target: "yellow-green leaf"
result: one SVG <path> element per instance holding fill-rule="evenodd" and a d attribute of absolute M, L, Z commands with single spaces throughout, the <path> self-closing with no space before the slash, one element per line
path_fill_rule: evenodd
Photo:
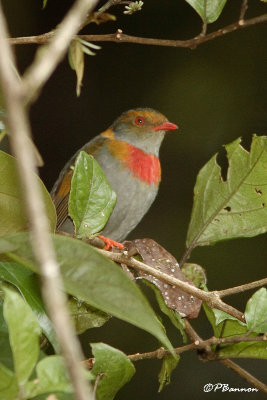
<path fill-rule="evenodd" d="M 240 139 L 235 140 L 234 142 L 225 146 L 229 163 L 226 182 L 221 176 L 221 171 L 219 166 L 216 161 L 216 155 L 202 168 L 198 175 L 196 184 L 194 190 L 194 201 L 192 214 L 187 237 L 187 247 L 193 249 L 194 247 L 212 244 L 218 241 L 242 237 L 250 237 L 267 232 L 267 136 L 258 136 L 254 135 L 251 146 L 250 152 L 246 151 L 240 144 Z"/>
<path fill-rule="evenodd" d="M 84 71 L 84 54 L 83 47 L 79 40 L 75 39 L 71 42 L 69 49 L 69 54 L 68 52 L 70 66 L 75 70 L 77 79 L 76 88 L 76 93 L 79 98 L 82 82 Z"/>
<path fill-rule="evenodd" d="M 15 159 L 7 153 L 0 151 L 0 222 L 1 220 L 0 229 L 0 237 L 8 234 L 25 230 L 27 227 L 27 222 L 23 205 L 22 196 L 22 189 L 21 191 L 17 173 L 17 168 Z M 36 175 L 33 179 L 37 179 L 42 191 L 44 204 L 45 202 L 46 212 L 50 222 L 51 230 L 55 231 L 56 221 L 56 214 L 54 205 L 48 192 L 41 180 Z"/>

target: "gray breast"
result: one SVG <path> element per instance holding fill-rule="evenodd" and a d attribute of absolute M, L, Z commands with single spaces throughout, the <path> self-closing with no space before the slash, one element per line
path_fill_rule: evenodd
<path fill-rule="evenodd" d="M 108 154 L 108 150 L 104 150 L 95 155 L 96 160 L 98 161 L 105 173 L 110 184 L 117 195 L 117 201 L 111 216 L 103 230 L 103 235 L 109 237 L 114 240 L 119 241 L 124 240 L 127 236 L 141 220 L 148 210 L 156 197 L 158 190 L 158 185 L 148 184 L 133 176 L 132 172 L 122 167 L 120 162 Z"/>

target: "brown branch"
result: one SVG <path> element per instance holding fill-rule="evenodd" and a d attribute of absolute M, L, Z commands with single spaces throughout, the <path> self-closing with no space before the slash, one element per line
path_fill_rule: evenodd
<path fill-rule="evenodd" d="M 267 341 L 267 337 L 266 335 L 254 337 L 242 336 L 236 336 L 224 338 L 220 338 L 212 337 L 206 340 L 202 340 L 189 323 L 185 320 L 186 324 L 186 328 L 189 335 L 193 341 L 193 343 L 179 347 L 174 349 L 174 352 L 178 355 L 184 352 L 194 350 L 198 350 L 202 349 L 209 352 L 212 345 L 231 344 L 243 342 L 258 342 Z M 228 359 L 221 359 L 220 362 L 237 373 L 260 390 L 267 394 L 267 389 L 266 385 L 255 377 L 232 361 Z M 165 356 L 171 354 L 171 351 L 163 348 L 160 348 L 156 350 L 151 352 L 149 352 L 132 354 L 127 356 L 130 361 L 135 362 L 142 360 L 149 359 L 161 359 Z M 92 368 L 94 364 L 94 358 L 91 358 L 82 362 L 85 367 Z"/>
<path fill-rule="evenodd" d="M 104 5 L 100 7 L 100 8 L 97 12 L 97 14 L 101 14 L 105 12 L 110 8 L 115 6 L 125 4 L 129 4 L 130 2 L 131 1 L 114 0 L 108 0 Z"/>
<path fill-rule="evenodd" d="M 222 290 L 217 291 L 217 293 L 220 298 L 223 297 L 239 293 L 246 291 L 262 286 L 267 285 L 267 278 L 263 278 L 263 279 L 255 281 L 245 284 L 230 288 Z"/>
<path fill-rule="evenodd" d="M 125 264 L 137 270 L 153 276 L 171 285 L 178 287 L 186 292 L 195 296 L 206 302 L 210 308 L 216 308 L 221 310 L 233 316 L 243 322 L 244 322 L 244 316 L 241 312 L 229 305 L 225 303 L 221 300 L 216 292 L 206 292 L 193 286 L 186 282 L 182 281 L 145 264 L 139 261 L 134 258 L 122 253 L 115 253 L 107 251 L 100 249 L 98 249 L 99 252 L 109 258 L 116 262 Z"/>
<path fill-rule="evenodd" d="M 264 393 L 267 393 L 267 385 L 266 385 L 251 374 L 247 371 L 231 360 L 229 359 L 220 360 L 220 362 L 228 368 L 232 369 L 234 371 L 248 382 L 253 385 Z"/>
<path fill-rule="evenodd" d="M 96 394 L 98 385 L 100 380 L 104 374 L 105 373 L 100 373 L 102 372 L 98 373 L 94 384 L 93 393 L 92 400 L 96 400 Z"/>
<path fill-rule="evenodd" d="M 63 40 L 72 40 L 66 29 L 71 29 L 72 33 L 76 33 L 84 16 L 85 11 L 91 10 L 95 2 L 91 0 L 77 0 L 72 7 L 59 28 L 57 35 L 48 47 L 52 52 L 48 50 L 36 60 L 29 70 L 31 75 L 26 75 L 25 80 L 19 80 L 14 71 L 15 59 L 8 41 L 8 35 L 7 26 L 0 2 L 0 73 L 1 87 L 4 93 L 7 116 L 7 124 L 10 135 L 12 149 L 17 161 L 19 176 L 23 192 L 27 215 L 30 223 L 30 236 L 34 254 L 39 265 L 42 279 L 42 294 L 51 319 L 54 325 L 58 340 L 74 390 L 76 400 L 87 400 L 91 398 L 92 392 L 79 362 L 83 357 L 79 342 L 76 337 L 74 328 L 68 314 L 66 296 L 63 289 L 63 285 L 50 233 L 50 227 L 46 213 L 40 186 L 33 174 L 38 174 L 35 162 L 35 157 L 31 143 L 29 139 L 31 135 L 29 122 L 24 101 L 25 97 L 25 90 L 29 89 L 32 93 L 42 86 L 60 59 L 58 54 L 56 60 L 51 61 L 55 44 L 61 44 L 63 48 L 57 50 L 62 57 L 69 43 Z M 48 66 L 45 58 L 51 62 Z"/>
<path fill-rule="evenodd" d="M 244 19 L 245 14 L 248 8 L 248 0 L 243 0 L 242 3 L 240 11 L 239 21 L 243 21 Z"/>
<path fill-rule="evenodd" d="M 267 13 L 247 20 L 240 20 L 223 28 L 205 35 L 199 35 L 196 37 L 186 40 L 176 40 L 166 39 L 148 38 L 132 36 L 125 34 L 119 29 L 115 33 L 99 35 L 95 34 L 87 35 L 78 35 L 79 38 L 92 42 L 105 42 L 128 43 L 133 43 L 145 45 L 152 45 L 172 47 L 178 47 L 194 49 L 199 45 L 240 29 L 246 28 L 253 25 L 267 21 Z M 29 44 L 43 44 L 49 42 L 55 34 L 55 30 L 38 36 L 18 37 L 9 39 L 10 43 L 14 45 Z"/>
<path fill-rule="evenodd" d="M 234 344 L 242 342 L 267 342 L 267 337 L 266 335 L 254 337 L 250 337 L 243 335 L 245 336 L 236 336 L 224 338 L 220 338 L 212 337 L 206 340 L 195 339 L 193 343 L 176 348 L 174 348 L 174 351 L 177 355 L 190 350 L 206 349 L 213 345 L 228 344 Z M 160 359 L 167 355 L 171 355 L 171 351 L 163 348 L 160 348 L 154 351 L 143 353 L 139 353 L 126 356 L 132 361 L 137 361 L 145 359 L 157 358 Z"/>
<path fill-rule="evenodd" d="M 26 71 L 23 77 L 22 84 L 22 92 L 27 102 L 36 98 L 41 88 L 49 78 L 57 66 L 64 56 L 74 35 L 78 32 L 88 13 L 92 11 L 99 0 L 77 0 L 73 5 L 57 29 L 53 33 L 53 38 L 46 47 L 38 49 L 34 61 Z"/>
<path fill-rule="evenodd" d="M 256 378 L 247 371 L 231 360 L 229 359 L 222 359 L 217 361 L 221 362 L 220 363 L 231 369 L 248 382 L 253 385 L 264 393 L 267 393 L 267 386 L 261 381 Z M 192 341 L 196 340 L 200 342 L 201 344 L 202 340 L 201 337 L 197 334 L 189 322 L 185 318 L 186 330 L 190 337 Z"/>

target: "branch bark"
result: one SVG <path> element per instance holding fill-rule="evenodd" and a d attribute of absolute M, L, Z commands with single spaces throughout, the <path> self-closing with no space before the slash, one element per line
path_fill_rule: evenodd
<path fill-rule="evenodd" d="M 240 376 L 246 380 L 248 382 L 253 385 L 264 393 L 267 393 L 267 387 L 263 382 L 259 380 L 237 364 L 231 360 L 229 359 L 223 359 L 218 361 L 227 367 L 230 368 Z M 192 341 L 196 341 L 203 342 L 203 340 L 195 331 L 187 319 L 185 319 L 186 329 L 186 330 Z"/>
<path fill-rule="evenodd" d="M 258 342 L 267 341 L 267 336 L 254 337 L 240 336 L 232 336 L 234 337 L 220 338 L 212 337 L 206 340 L 195 339 L 193 343 L 176 348 L 174 348 L 174 353 L 179 354 L 191 350 L 205 349 L 213 345 L 228 344 L 233 344 L 243 342 Z M 156 350 L 151 352 L 132 354 L 127 357 L 132 361 L 137 361 L 145 359 L 157 358 L 160 359 L 167 355 L 169 355 L 172 353 L 170 351 L 163 348 L 160 348 Z"/>
<path fill-rule="evenodd" d="M 238 336 L 232 336 L 234 337 L 220 338 L 212 337 L 206 340 L 199 339 L 195 339 L 192 343 L 172 349 L 176 354 L 180 354 L 187 351 L 195 350 L 204 349 L 204 350 L 208 348 L 212 345 L 229 344 L 233 344 L 243 342 L 262 342 L 267 341 L 267 336 L 256 337 Z M 153 358 L 162 359 L 164 356 L 172 354 L 172 352 L 164 348 L 160 348 L 150 352 L 132 354 L 127 356 L 130 361 L 134 362 L 147 359 L 155 359 Z M 94 364 L 94 357 L 89 359 L 82 362 L 84 366 L 91 368 Z"/>
<path fill-rule="evenodd" d="M 80 38 L 92 42 L 104 42 L 127 43 L 134 43 L 144 45 L 152 45 L 168 47 L 178 47 L 194 49 L 202 44 L 238 30 L 261 23 L 267 22 L 267 13 L 250 19 L 241 19 L 236 22 L 218 30 L 205 35 L 199 35 L 193 38 L 185 40 L 160 39 L 156 38 L 152 38 L 138 37 L 125 34 L 120 28 L 114 33 L 98 35 L 97 34 L 83 35 L 76 35 Z M 10 38 L 9 41 L 11 45 L 42 44 L 48 43 L 52 39 L 55 34 L 55 30 L 41 35 L 25 37 Z"/>
<path fill-rule="evenodd" d="M 49 78 L 56 67 L 63 58 L 67 50 L 71 40 L 80 28 L 86 17 L 94 8 L 98 2 L 98 0 L 77 0 L 69 11 L 66 16 L 57 29 L 49 34 L 50 38 L 54 37 L 45 48 L 42 47 L 38 50 L 34 60 L 30 67 L 25 72 L 22 82 L 22 91 L 26 101 L 30 101 L 31 99 L 35 99 L 40 89 Z"/>
<path fill-rule="evenodd" d="M 151 275 L 171 285 L 178 287 L 186 292 L 195 296 L 206 302 L 210 308 L 216 308 L 221 310 L 233 316 L 243 322 L 244 322 L 244 316 L 241 312 L 229 305 L 223 302 L 220 298 L 217 292 L 206 292 L 191 285 L 174 277 L 162 272 L 143 263 L 139 261 L 134 258 L 129 256 L 122 253 L 115 253 L 107 251 L 101 249 L 97 249 L 100 253 L 111 259 L 116 262 L 125 264 L 135 269 Z"/>
<path fill-rule="evenodd" d="M 174 351 L 177 355 L 187 351 L 194 350 L 198 350 L 202 349 L 209 352 L 212 345 L 229 344 L 244 342 L 258 342 L 267 341 L 267 336 L 265 335 L 256 337 L 240 336 L 235 336 L 231 337 L 221 338 L 212 337 L 206 340 L 202 340 L 202 339 L 194 330 L 187 320 L 186 321 L 187 331 L 189 335 L 194 342 L 174 349 Z M 220 359 L 219 361 L 223 364 L 237 373 L 260 390 L 267 394 L 267 388 L 265 384 L 253 376 L 248 372 L 229 359 Z M 141 360 L 150 359 L 155 359 L 153 358 L 162 359 L 164 356 L 172 354 L 169 350 L 162 348 L 157 349 L 157 350 L 150 352 L 132 354 L 127 356 L 132 362 L 136 362 Z M 94 359 L 91 358 L 83 361 L 82 364 L 90 369 L 94 366 Z"/>
<path fill-rule="evenodd" d="M 267 278 L 265 278 L 245 284 L 230 288 L 218 291 L 217 292 L 217 293 L 220 298 L 223 297 L 239 293 L 246 291 L 262 286 L 267 285 Z"/>
<path fill-rule="evenodd" d="M 24 199 L 30 226 L 30 232 L 33 249 L 40 268 L 42 279 L 42 293 L 50 316 L 55 328 L 58 339 L 74 389 L 77 400 L 87 400 L 92 398 L 92 390 L 88 384 L 79 361 L 83 358 L 79 343 L 75 335 L 75 331 L 67 311 L 66 298 L 64 291 L 59 268 L 50 235 L 50 229 L 43 202 L 40 187 L 33 175 L 37 173 L 35 159 L 30 140 L 30 127 L 25 105 L 25 99 L 29 100 L 41 88 L 65 53 L 71 39 L 83 21 L 87 12 L 91 11 L 96 3 L 96 0 L 78 0 L 71 9 L 58 29 L 54 39 L 43 54 L 38 54 L 33 64 L 26 73 L 24 78 L 20 81 L 14 71 L 15 60 L 7 39 L 8 35 L 6 23 L 0 2 L 0 80 L 5 100 L 7 115 L 7 123 L 10 136 L 12 149 L 17 161 L 19 176 L 24 192 Z"/>

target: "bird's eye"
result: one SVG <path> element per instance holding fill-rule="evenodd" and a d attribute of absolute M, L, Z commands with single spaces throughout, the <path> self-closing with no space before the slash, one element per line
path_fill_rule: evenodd
<path fill-rule="evenodd" d="M 139 116 L 137 117 L 136 117 L 135 121 L 136 125 L 140 125 L 139 126 L 144 124 L 145 120 L 143 117 Z"/>

